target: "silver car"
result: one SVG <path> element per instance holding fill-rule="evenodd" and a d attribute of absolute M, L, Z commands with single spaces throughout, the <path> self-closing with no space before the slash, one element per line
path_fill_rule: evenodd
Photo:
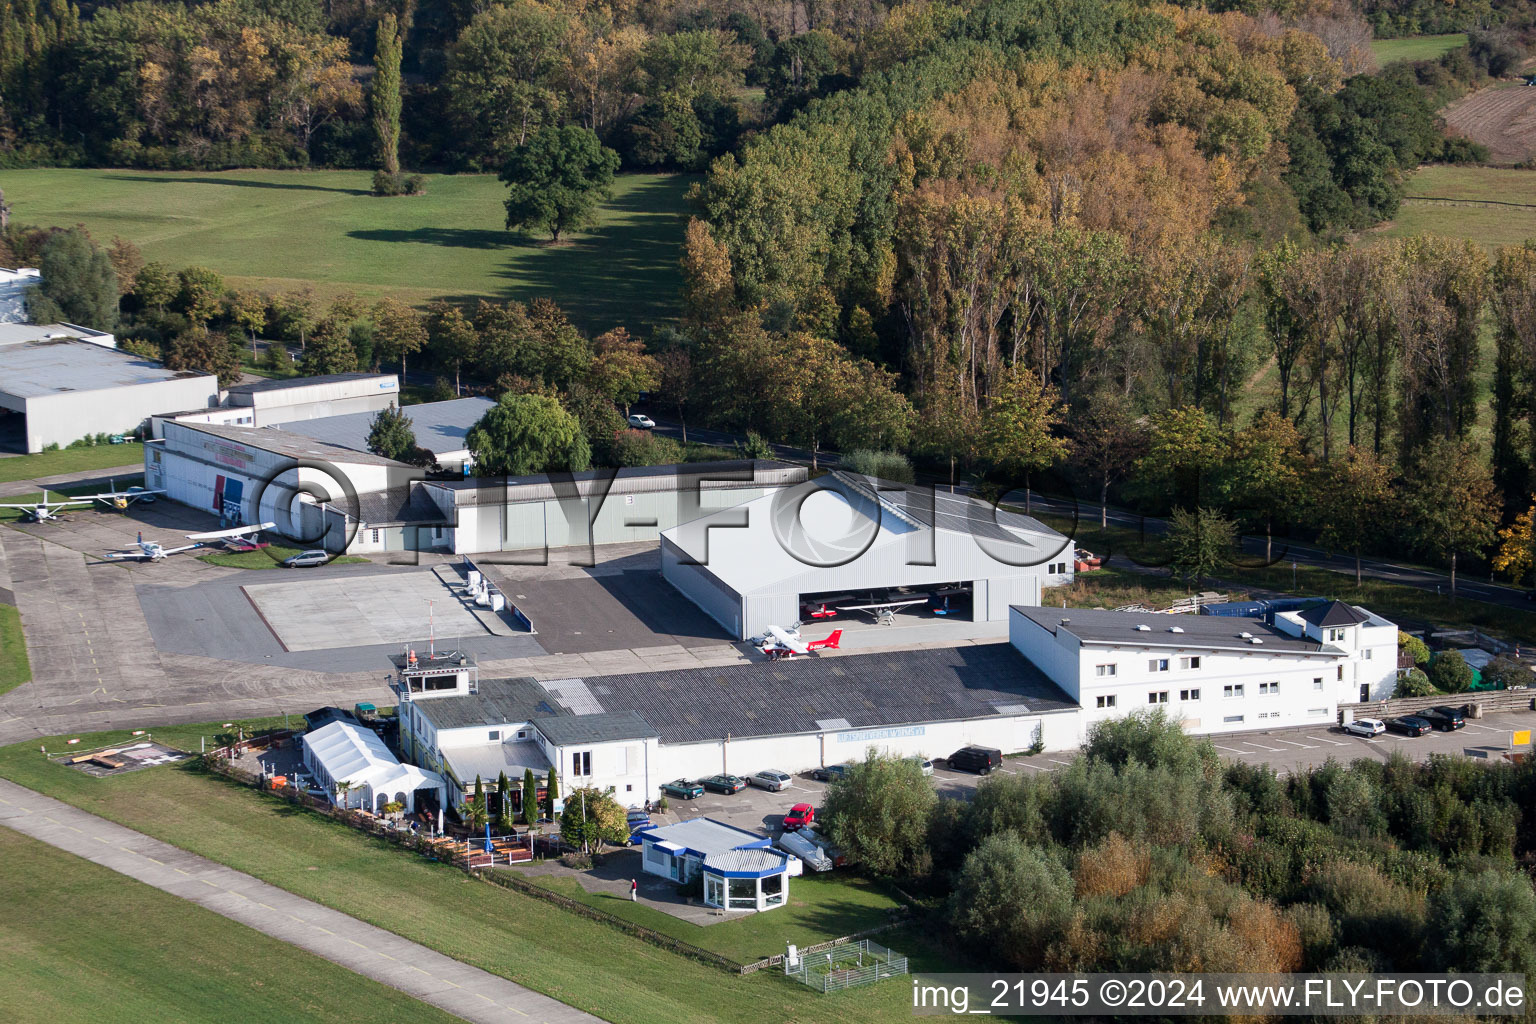
<path fill-rule="evenodd" d="M 791 785 L 791 776 L 784 772 L 770 769 L 757 772 L 749 777 L 748 781 L 752 785 L 774 792 L 781 791 Z"/>
<path fill-rule="evenodd" d="M 280 564 L 284 567 L 312 567 L 326 564 L 332 558 L 329 552 L 319 549 L 312 549 L 303 551 L 284 560 Z"/>

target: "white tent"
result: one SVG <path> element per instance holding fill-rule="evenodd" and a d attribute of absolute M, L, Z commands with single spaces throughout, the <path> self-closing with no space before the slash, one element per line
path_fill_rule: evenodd
<path fill-rule="evenodd" d="M 401 802 L 407 811 L 414 811 L 415 791 L 425 788 L 434 789 L 441 807 L 445 794 L 445 782 L 439 774 L 399 762 L 375 733 L 352 722 L 335 721 L 304 736 L 304 764 L 334 801 L 350 808 L 360 808 L 379 813 L 388 802 Z M 351 787 L 344 793 L 336 792 L 339 782 Z"/>

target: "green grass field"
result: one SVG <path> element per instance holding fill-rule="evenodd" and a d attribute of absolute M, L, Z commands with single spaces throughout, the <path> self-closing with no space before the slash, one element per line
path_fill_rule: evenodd
<path fill-rule="evenodd" d="M 1370 47 L 1377 64 L 1383 66 L 1401 60 L 1434 60 L 1449 51 L 1467 45 L 1466 33 L 1418 36 L 1393 39 L 1378 39 L 1372 41 Z"/>
<path fill-rule="evenodd" d="M 220 551 L 197 556 L 199 560 L 210 564 L 227 567 L 257 570 L 280 568 L 279 564 L 282 560 L 299 553 L 301 549 L 274 544 L 264 549 L 240 552 Z M 343 555 L 333 560 L 335 564 L 352 564 L 368 562 L 367 558 Z"/>
<path fill-rule="evenodd" d="M 5 941 L 0 944 L 0 969 L 6 980 L 4 1018 L 11 1022 L 111 1021 L 120 1024 L 178 1022 L 220 1024 L 233 1020 L 326 1024 L 345 1021 L 410 1021 L 422 1024 L 446 1024 L 459 1018 L 183 900 L 1 827 L 0 859 L 5 865 L 5 885 L 0 886 L 0 920 L 5 920 Z"/>
<path fill-rule="evenodd" d="M 18 609 L 13 605 L 0 603 L 0 694 L 3 694 L 31 680 L 30 665 Z"/>
<path fill-rule="evenodd" d="M 409 301 L 550 297 L 587 330 L 598 331 L 621 324 L 636 328 L 672 317 L 679 284 L 678 251 L 685 220 L 687 175 L 627 175 L 619 178 L 595 228 L 557 247 L 504 230 L 504 188 L 493 175 L 431 176 L 424 196 L 383 199 L 368 195 L 369 174 L 351 171 L 152 172 L 103 169 L 31 169 L 0 172 L 0 182 L 17 222 L 34 225 L 84 225 L 102 242 L 119 235 L 139 245 L 147 258 L 175 265 L 206 264 L 240 285 L 278 291 L 313 284 L 322 294 L 350 290 L 370 299 L 388 293 Z"/>
<path fill-rule="evenodd" d="M 124 444 L 64 449 L 0 459 L 0 482 L 11 482 L 35 479 L 68 473 L 99 469 L 103 470 L 132 464 L 143 466 L 143 445 L 131 442 Z"/>
<path fill-rule="evenodd" d="M 1421 168 L 1407 182 L 1407 197 L 1394 220 L 1361 236 L 1364 242 L 1378 236 L 1397 237 L 1426 234 L 1474 241 L 1488 247 L 1519 244 L 1536 237 L 1536 170 L 1484 167 L 1434 165 Z"/>
<path fill-rule="evenodd" d="M 827 940 L 829 926 L 847 935 L 886 923 L 899 902 L 882 888 L 863 878 L 842 873 L 820 874 L 808 873 L 790 880 L 790 904 L 768 913 L 735 916 L 725 922 L 702 926 L 683 921 L 666 913 L 609 893 L 587 893 L 575 879 L 562 876 L 528 876 L 528 880 L 599 910 L 629 920 L 744 964 L 783 952 L 787 942 L 803 947 Z"/>
<path fill-rule="evenodd" d="M 910 987 L 899 980 L 830 996 L 813 995 L 772 970 L 741 978 L 649 945 L 610 926 L 573 915 L 542 901 L 470 879 L 456 869 L 411 855 L 331 821 L 191 767 L 153 768 L 114 778 L 96 779 L 44 759 L 33 740 L 0 749 L 0 775 L 384 928 L 616 1022 L 734 1021 L 843 1022 L 888 1021 L 910 1016 Z M 909 927 L 890 932 L 880 941 L 912 957 L 913 972 L 966 970 L 935 947 L 933 938 Z M 155 740 L 197 750 L 199 737 L 224 731 L 215 723 L 152 730 Z M 124 740 L 125 732 L 80 736 L 82 750 Z M 826 913 L 822 935 L 839 935 L 843 914 Z M 50 749 L 63 749 L 61 739 L 45 741 Z M 355 1014 L 335 1020 L 369 1019 Z"/>

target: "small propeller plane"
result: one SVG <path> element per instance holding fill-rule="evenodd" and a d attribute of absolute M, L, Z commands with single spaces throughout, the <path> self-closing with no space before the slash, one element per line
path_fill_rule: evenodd
<path fill-rule="evenodd" d="M 73 506 L 89 506 L 96 500 L 94 496 L 75 498 L 63 498 L 57 501 L 50 501 L 45 489 L 42 500 L 28 503 L 0 503 L 0 508 L 17 509 L 22 511 L 22 521 L 37 523 L 62 521 L 65 517 L 58 513 Z"/>
<path fill-rule="evenodd" d="M 153 496 L 168 493 L 163 489 L 148 489 L 141 487 L 132 487 L 119 491 L 116 486 L 115 480 L 111 480 L 111 490 L 90 496 L 94 500 L 102 502 L 117 510 L 125 510 L 131 505 L 139 501 L 150 502 L 154 500 Z"/>
<path fill-rule="evenodd" d="M 841 629 L 834 630 L 824 639 L 808 641 L 802 639 L 797 628 L 786 629 L 778 626 L 770 626 L 758 647 L 771 660 L 788 659 L 797 654 L 804 655 L 821 649 L 840 649 Z"/>
<path fill-rule="evenodd" d="M 157 542 L 144 540 L 141 531 L 138 535 L 136 547 L 109 553 L 105 556 L 112 560 L 135 559 L 145 561 L 158 561 L 175 554 L 208 546 L 207 542 L 255 534 L 262 530 L 275 528 L 274 521 L 260 524 L 210 532 L 184 535 L 195 543 L 168 549 Z"/>

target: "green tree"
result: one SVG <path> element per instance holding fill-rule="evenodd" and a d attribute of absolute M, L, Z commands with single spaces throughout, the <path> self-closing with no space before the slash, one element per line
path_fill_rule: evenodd
<path fill-rule="evenodd" d="M 1532 670 L 1521 662 L 1506 656 L 1501 655 L 1490 660 L 1480 671 L 1481 682 L 1498 689 L 1508 689 L 1518 687 L 1529 687 L 1534 682 Z"/>
<path fill-rule="evenodd" d="M 152 307 L 157 311 L 163 313 L 167 304 L 175 298 L 179 285 L 175 275 L 165 263 L 153 261 L 144 265 L 135 277 L 133 293 L 143 307 Z"/>
<path fill-rule="evenodd" d="M 1400 652 L 1409 654 L 1412 658 L 1414 664 L 1421 666 L 1427 664 L 1432 657 L 1426 642 L 1420 638 L 1399 630 L 1398 637 L 1398 644 Z"/>
<path fill-rule="evenodd" d="M 499 773 L 497 783 L 498 813 L 499 819 L 498 824 L 504 827 L 512 823 L 512 816 L 510 810 L 510 786 L 507 774 L 503 771 Z"/>
<path fill-rule="evenodd" d="M 1430 663 L 1427 675 L 1430 681 L 1439 691 L 1447 693 L 1464 693 L 1470 688 L 1474 680 L 1473 670 L 1459 651 L 1451 650 L 1439 653 Z"/>
<path fill-rule="evenodd" d="M 1404 698 L 1424 697 L 1433 696 L 1439 693 L 1436 687 L 1425 672 L 1417 668 L 1413 668 L 1406 672 L 1398 679 L 1394 691 L 1394 696 Z"/>
<path fill-rule="evenodd" d="M 1477 553 L 1493 541 L 1498 520 L 1499 509 L 1490 470 L 1473 444 L 1434 437 L 1421 447 L 1402 494 L 1411 541 L 1426 554 L 1447 558 L 1449 564 L 1451 599 L 1455 600 L 1457 559 L 1461 552 Z"/>
<path fill-rule="evenodd" d="M 594 848 L 601 850 L 604 843 L 623 844 L 628 840 L 627 814 L 614 798 L 612 789 L 601 790 L 591 787 L 580 787 L 567 795 L 560 821 L 560 833 L 563 841 L 574 845 L 579 843 L 585 853 Z"/>
<path fill-rule="evenodd" d="M 1029 501 L 1027 488 L 1031 474 L 1047 468 L 1066 455 L 1069 449 L 1068 441 L 1051 433 L 1061 422 L 1062 405 L 1054 389 L 1047 386 L 1030 370 L 1021 364 L 1015 364 L 1006 371 L 982 418 L 982 455 L 1003 471 L 1022 473 L 1026 489 L 1026 509 Z"/>
<path fill-rule="evenodd" d="M 559 798 L 558 781 L 555 769 L 552 765 L 548 770 L 546 780 L 546 790 L 545 817 L 554 820 L 554 811 L 555 805 Z"/>
<path fill-rule="evenodd" d="M 372 314 L 375 336 L 375 354 L 382 360 L 399 362 L 402 383 L 407 375 L 407 358 L 422 349 L 428 341 L 428 332 L 421 316 L 414 308 L 398 300 L 386 297 L 374 306 Z"/>
<path fill-rule="evenodd" d="M 1530 880 L 1524 874 L 1499 872 L 1491 869 L 1477 874 L 1457 874 L 1449 884 L 1431 893 L 1426 917 L 1435 924 L 1430 932 L 1431 948 L 1425 962 L 1432 964 L 1454 964 L 1459 971 L 1536 973 L 1536 900 Z"/>
<path fill-rule="evenodd" d="M 217 375 L 220 388 L 228 388 L 238 382 L 243 371 L 240 351 L 225 335 L 210 331 L 205 327 L 194 324 L 172 338 L 168 344 L 162 347 L 164 365 L 171 370 L 188 370 Z"/>
<path fill-rule="evenodd" d="M 539 819 L 539 813 L 536 788 L 537 784 L 532 768 L 526 768 L 522 782 L 522 816 L 524 824 L 531 827 L 536 825 Z"/>
<path fill-rule="evenodd" d="M 1013 969 L 1028 969 L 1039 965 L 1050 942 L 1058 936 L 1071 918 L 1073 883 L 1066 870 L 1047 849 L 1027 845 L 1011 832 L 989 836 L 967 855 L 953 883 L 946 914 L 957 935 L 980 949 L 986 949 Z"/>
<path fill-rule="evenodd" d="M 508 186 L 506 228 L 538 228 L 549 231 L 552 242 L 558 242 L 563 232 L 592 222 L 597 205 L 610 195 L 613 176 L 619 165 L 618 153 L 602 145 L 594 133 L 577 125 L 541 128 L 513 152 L 499 178 Z"/>
<path fill-rule="evenodd" d="M 1145 452 L 1147 444 L 1146 430 L 1126 408 L 1124 402 L 1113 396 L 1100 393 L 1090 397 L 1084 414 L 1075 418 L 1071 449 L 1074 462 L 1091 472 L 1099 485 L 1101 516 L 1101 529 L 1107 529 L 1107 500 L 1110 487 L 1130 469 Z"/>
<path fill-rule="evenodd" d="M 473 18 L 447 52 L 443 86 L 448 102 L 448 112 L 458 138 L 458 154 L 469 166 L 488 170 L 502 167 L 517 148 L 527 142 L 535 131 L 556 121 L 560 104 L 559 79 L 564 62 L 563 44 L 571 27 L 568 14 L 541 3 L 491 4 Z"/>
<path fill-rule="evenodd" d="M 927 822 L 937 795 L 917 762 L 913 758 L 885 756 L 870 747 L 863 762 L 852 766 L 845 778 L 834 781 L 826 793 L 823 810 L 828 836 L 852 861 L 879 875 L 926 876 L 933 866 L 927 851 Z"/>
<path fill-rule="evenodd" d="M 38 263 L 41 281 L 27 296 L 28 315 L 33 322 L 48 323 L 63 321 L 98 330 L 112 331 L 117 325 L 117 280 L 110 257 L 95 245 L 83 229 L 74 228 L 52 233 L 42 245 Z"/>
<path fill-rule="evenodd" d="M 465 823 L 473 830 L 481 830 L 485 828 L 489 817 L 486 796 L 482 779 L 477 774 L 472 799 L 464 805 L 464 813 Z"/>
<path fill-rule="evenodd" d="M 1204 411 L 1193 405 L 1168 410 L 1153 417 L 1149 428 L 1146 452 L 1135 463 L 1137 480 L 1148 493 L 1172 504 L 1197 504 L 1214 496 L 1214 471 L 1219 468 L 1230 447 L 1223 433 Z"/>
<path fill-rule="evenodd" d="M 266 326 L 267 300 L 261 293 L 249 290 L 232 291 L 225 297 L 225 314 L 232 323 L 249 333 L 253 356 L 256 351 L 257 333 Z"/>
<path fill-rule="evenodd" d="M 401 67 L 403 43 L 395 13 L 385 13 L 377 23 L 373 81 L 370 96 L 373 124 L 381 167 L 387 174 L 394 176 L 400 174 L 399 147 L 401 124 Z"/>
<path fill-rule="evenodd" d="M 417 446 L 412 420 L 393 404 L 378 411 L 372 421 L 367 439 L 368 450 L 376 455 L 402 462 L 410 462 Z"/>
<path fill-rule="evenodd" d="M 1365 544 L 1382 531 L 1392 496 L 1389 471 L 1368 449 L 1351 446 L 1343 455 L 1322 467 L 1312 488 L 1312 516 L 1319 530 L 1319 541 L 1326 549 L 1350 551 L 1354 554 L 1357 587 L 1362 581 L 1361 551 Z"/>
<path fill-rule="evenodd" d="M 1271 411 L 1265 411 L 1247 428 L 1234 434 L 1231 456 L 1224 475 L 1225 490 L 1230 500 L 1243 514 L 1259 518 L 1265 526 L 1265 564 L 1272 564 L 1273 529 L 1276 518 L 1286 518 L 1302 491 L 1303 460 L 1300 435 L 1292 423 Z"/>
<path fill-rule="evenodd" d="M 426 323 L 428 352 L 439 366 L 452 366 L 454 371 L 454 392 L 456 396 L 461 393 L 461 374 L 464 363 L 474 364 L 479 358 L 479 334 L 460 308 L 444 302 L 435 302 L 427 307 Z"/>
<path fill-rule="evenodd" d="M 357 352 L 349 334 L 349 325 L 333 314 L 319 322 L 315 327 L 300 361 L 301 372 L 309 376 L 353 372 L 359 368 Z"/>
<path fill-rule="evenodd" d="M 486 475 L 525 475 L 559 470 L 584 471 L 590 466 L 590 447 L 577 420 L 552 396 L 540 394 L 506 394 L 469 431 L 466 440 L 479 472 Z"/>
<path fill-rule="evenodd" d="M 182 269 L 178 274 L 178 289 L 174 306 L 195 324 L 205 325 L 218 314 L 225 301 L 227 289 L 223 276 L 210 268 L 194 265 Z"/>
<path fill-rule="evenodd" d="M 1229 562 L 1236 541 L 1236 526 L 1214 510 L 1198 507 L 1192 512 L 1183 508 L 1174 508 L 1168 523 L 1166 541 L 1171 568 L 1175 576 L 1197 586 L 1207 577 Z"/>

